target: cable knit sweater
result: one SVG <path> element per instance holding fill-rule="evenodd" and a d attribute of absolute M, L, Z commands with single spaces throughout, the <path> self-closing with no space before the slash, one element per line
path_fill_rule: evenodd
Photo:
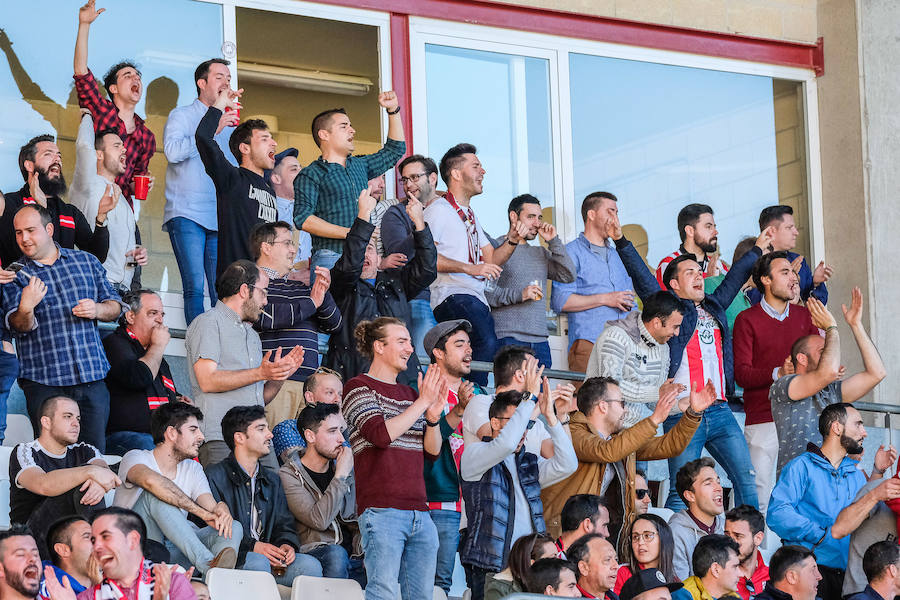
<path fill-rule="evenodd" d="M 586 377 L 606 376 L 616 379 L 619 383 L 626 405 L 625 426 L 630 427 L 649 414 L 648 409 L 652 411 L 659 399 L 659 388 L 666 380 L 669 367 L 669 345 L 657 343 L 645 328 L 638 311 L 632 311 L 624 319 L 609 321 L 595 343 L 586 368 Z M 672 412 L 678 412 L 676 407 Z"/>

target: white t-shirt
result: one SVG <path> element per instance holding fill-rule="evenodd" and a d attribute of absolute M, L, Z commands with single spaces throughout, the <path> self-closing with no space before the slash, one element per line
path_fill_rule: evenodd
<path fill-rule="evenodd" d="M 489 414 L 489 408 L 494 399 L 495 395 L 476 395 L 469 402 L 465 409 L 462 422 L 463 428 L 463 441 L 465 446 L 482 440 L 476 435 L 479 428 L 490 421 Z M 538 419 L 526 435 L 525 450 L 536 455 L 540 456 L 542 442 L 551 437 L 542 421 Z"/>
<path fill-rule="evenodd" d="M 678 398 L 683 398 L 689 396 L 692 378 L 700 388 L 705 384 L 707 380 L 712 380 L 716 390 L 716 399 L 724 399 L 724 360 L 722 352 L 722 339 L 720 327 L 714 317 L 699 306 L 697 306 L 698 318 L 695 332 L 685 348 L 681 362 L 674 378 L 674 382 L 685 386 L 685 390 Z"/>
<path fill-rule="evenodd" d="M 433 236 L 437 252 L 449 259 L 465 263 L 470 262 L 467 227 L 456 211 L 445 198 L 438 198 L 425 209 L 424 216 Z M 486 305 L 488 304 L 484 294 L 484 281 L 462 273 L 450 273 L 438 272 L 436 280 L 430 286 L 432 308 L 436 308 L 449 296 L 455 294 L 467 294 L 475 296 Z M 475 226 L 478 237 L 478 249 L 490 244 L 476 216 Z"/>
<path fill-rule="evenodd" d="M 137 465 L 144 465 L 157 472 L 162 473 L 152 451 L 135 449 L 126 453 L 120 462 L 118 474 L 123 483 L 116 490 L 113 505 L 131 509 L 137 501 L 144 489 L 126 479 L 131 468 Z M 195 501 L 203 494 L 212 494 L 209 485 L 202 467 L 198 461 L 186 459 L 177 464 L 176 475 L 173 481 L 188 497 Z M 182 509 L 183 514 L 187 517 L 187 511 Z"/>

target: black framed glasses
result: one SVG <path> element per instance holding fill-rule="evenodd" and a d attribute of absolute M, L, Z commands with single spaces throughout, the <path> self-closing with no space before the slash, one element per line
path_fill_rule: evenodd
<path fill-rule="evenodd" d="M 415 183 L 422 177 L 427 176 L 427 173 L 423 172 L 417 174 L 413 174 L 406 176 L 400 178 L 400 182 L 403 184 L 410 182 Z"/>

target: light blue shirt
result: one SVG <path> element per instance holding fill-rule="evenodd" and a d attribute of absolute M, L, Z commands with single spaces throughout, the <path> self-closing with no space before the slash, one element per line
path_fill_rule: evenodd
<path fill-rule="evenodd" d="M 584 295 L 599 294 L 620 291 L 633 290 L 633 284 L 615 248 L 609 242 L 603 246 L 594 245 L 581 233 L 576 239 L 566 245 L 567 252 L 575 264 L 577 277 L 574 283 L 554 282 L 552 287 L 551 306 L 556 313 L 563 313 L 562 307 L 573 293 Z M 585 311 L 567 312 L 569 347 L 577 340 L 584 339 L 594 343 L 605 327 L 607 321 L 622 319 L 630 312 L 606 306 L 599 306 Z"/>
<path fill-rule="evenodd" d="M 217 231 L 216 193 L 212 179 L 206 173 L 197 148 L 195 137 L 197 127 L 209 108 L 196 98 L 192 104 L 173 109 L 168 116 L 164 131 L 164 152 L 168 161 L 165 190 L 166 201 L 164 211 L 163 230 L 167 230 L 166 225 L 173 217 L 184 217 L 193 221 L 208 230 Z M 227 127 L 214 137 L 226 157 L 234 166 L 238 166 L 228 146 L 228 141 L 235 128 Z"/>

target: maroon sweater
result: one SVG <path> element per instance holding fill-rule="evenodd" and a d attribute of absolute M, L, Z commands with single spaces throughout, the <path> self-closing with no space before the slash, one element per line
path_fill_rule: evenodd
<path fill-rule="evenodd" d="M 819 330 L 812 324 L 808 309 L 799 305 L 790 305 L 788 317 L 783 321 L 778 321 L 767 314 L 760 303 L 740 312 L 735 321 L 733 335 L 734 367 L 735 382 L 744 388 L 744 405 L 747 425 L 766 423 L 773 421 L 769 396 L 769 388 L 773 382 L 772 375 L 774 369 L 782 365 L 791 352 L 791 348 L 796 340 L 804 336 L 819 334 Z"/>
<path fill-rule="evenodd" d="M 437 457 L 426 453 L 423 446 L 425 427 L 424 415 L 418 419 L 410 429 L 392 442 L 384 422 L 402 413 L 418 398 L 413 388 L 399 384 L 389 384 L 362 374 L 346 382 L 343 391 L 342 412 L 349 426 L 350 440 L 354 455 L 354 474 L 358 515 L 368 508 L 387 508 L 427 511 L 426 492 L 423 472 L 425 458 L 434 461 Z"/>

